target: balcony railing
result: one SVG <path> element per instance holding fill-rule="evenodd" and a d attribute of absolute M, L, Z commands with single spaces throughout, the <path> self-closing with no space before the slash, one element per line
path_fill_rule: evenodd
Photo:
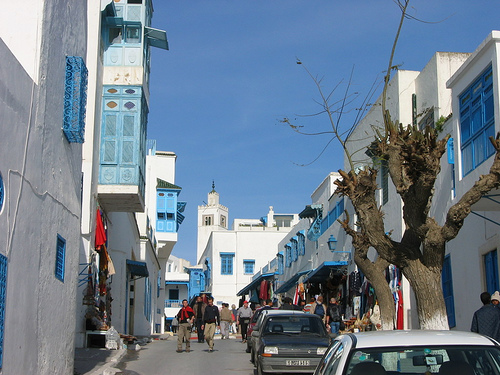
<path fill-rule="evenodd" d="M 165 308 L 173 308 L 182 307 L 182 300 L 165 300 Z"/>

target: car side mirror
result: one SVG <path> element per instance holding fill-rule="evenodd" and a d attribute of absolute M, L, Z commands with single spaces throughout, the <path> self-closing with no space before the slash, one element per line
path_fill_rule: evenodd
<path fill-rule="evenodd" d="M 256 330 L 252 331 L 251 336 L 254 337 L 259 337 L 260 335 L 259 331 L 254 331 Z"/>

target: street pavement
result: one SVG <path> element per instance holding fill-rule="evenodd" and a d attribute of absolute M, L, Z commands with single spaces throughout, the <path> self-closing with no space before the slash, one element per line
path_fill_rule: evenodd
<path fill-rule="evenodd" d="M 250 360 L 250 354 L 245 352 L 246 344 L 241 343 L 241 336 L 231 335 L 230 340 L 221 340 L 217 334 L 213 352 L 209 352 L 207 343 L 198 343 L 195 333 L 191 339 L 191 352 L 177 353 L 177 336 L 164 335 L 153 337 L 153 341 L 141 347 L 138 351 L 130 349 L 111 350 L 94 348 L 84 349 L 76 349 L 75 356 L 75 375 L 110 375 L 114 374 L 127 375 L 150 375 L 187 374 L 225 375 L 233 374 L 254 375 L 254 368 Z"/>

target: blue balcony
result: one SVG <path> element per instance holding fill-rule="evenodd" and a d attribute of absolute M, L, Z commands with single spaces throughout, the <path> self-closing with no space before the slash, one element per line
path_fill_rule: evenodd
<path fill-rule="evenodd" d="M 144 210 L 146 129 L 147 113 L 147 107 L 142 88 L 138 86 L 120 86 L 104 86 L 101 131 L 100 163 L 98 192 L 100 203 L 107 211 L 116 212 L 143 212 Z"/>

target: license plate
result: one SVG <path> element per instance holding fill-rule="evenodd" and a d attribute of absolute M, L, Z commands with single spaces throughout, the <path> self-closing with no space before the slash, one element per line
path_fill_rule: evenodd
<path fill-rule="evenodd" d="M 286 366 L 308 366 L 310 365 L 310 361 L 308 360 L 286 360 Z"/>

